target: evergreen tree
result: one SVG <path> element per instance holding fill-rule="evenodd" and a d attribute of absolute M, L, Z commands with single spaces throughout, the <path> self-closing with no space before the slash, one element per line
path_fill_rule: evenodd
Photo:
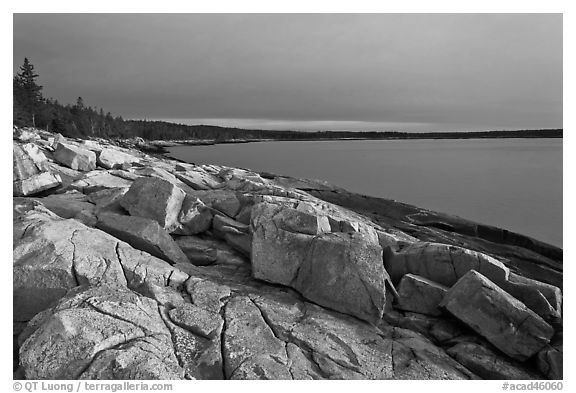
<path fill-rule="evenodd" d="M 35 73 L 34 66 L 29 62 L 28 58 L 24 58 L 24 62 L 16 76 L 14 78 L 13 89 L 14 87 L 14 102 L 18 101 L 24 116 L 29 116 L 29 120 L 34 127 L 36 124 L 36 116 L 39 108 L 43 100 L 41 92 L 42 87 L 35 82 L 39 75 Z"/>

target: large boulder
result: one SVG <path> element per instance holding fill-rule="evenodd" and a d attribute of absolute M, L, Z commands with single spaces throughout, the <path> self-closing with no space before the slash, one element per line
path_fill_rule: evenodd
<path fill-rule="evenodd" d="M 189 170 L 189 168 L 181 167 L 176 166 L 176 173 L 174 174 L 178 179 L 192 188 L 196 190 L 209 190 L 217 188 L 221 185 L 221 179 L 211 174 L 204 171 L 199 168 L 194 168 L 193 170 Z M 179 169 L 184 169 L 184 171 L 179 171 Z"/>
<path fill-rule="evenodd" d="M 374 322 L 382 317 L 386 296 L 385 282 L 388 277 L 382 262 L 382 250 L 378 243 L 376 233 L 373 237 L 360 233 L 325 233 L 329 228 L 327 222 L 313 216 L 307 218 L 304 212 L 268 203 L 254 205 L 251 225 L 253 234 L 252 245 L 252 269 L 254 277 L 269 282 L 290 286 L 307 298 L 321 305 Z"/>
<path fill-rule="evenodd" d="M 72 144 L 58 143 L 56 146 L 54 153 L 54 159 L 58 162 L 74 170 L 89 171 L 96 169 L 96 154 L 92 151 L 78 147 Z"/>
<path fill-rule="evenodd" d="M 56 305 L 53 309 L 40 315 L 41 321 L 36 321 L 37 327 L 24 342 L 20 349 L 20 363 L 27 379 L 182 379 L 183 372 L 174 354 L 170 332 L 165 325 L 159 312 L 158 305 L 155 301 L 137 294 L 125 288 L 113 288 L 106 286 L 94 286 L 74 291 Z"/>
<path fill-rule="evenodd" d="M 449 290 L 441 304 L 449 312 L 466 324 L 507 355 L 517 360 L 524 361 L 539 352 L 550 340 L 554 333 L 554 329 L 539 316 L 477 271 L 471 270 L 466 274 Z"/>
<path fill-rule="evenodd" d="M 135 180 L 128 191 L 119 202 L 132 216 L 146 217 L 154 220 L 158 222 L 160 226 L 170 232 L 179 227 L 178 217 L 185 197 L 184 191 L 167 181 L 156 177 L 143 177 Z"/>
<path fill-rule="evenodd" d="M 97 164 L 102 167 L 108 169 L 122 168 L 128 164 L 138 161 L 138 158 L 131 155 L 115 149 L 109 148 L 104 148 L 98 155 L 97 160 Z"/>
<path fill-rule="evenodd" d="M 170 263 L 184 263 L 189 260 L 186 256 L 166 231 L 155 221 L 148 218 L 131 216 L 125 216 L 112 213 L 103 213 L 98 216 L 97 228 L 106 232 L 117 238 L 126 242 L 135 248 L 149 253 Z"/>

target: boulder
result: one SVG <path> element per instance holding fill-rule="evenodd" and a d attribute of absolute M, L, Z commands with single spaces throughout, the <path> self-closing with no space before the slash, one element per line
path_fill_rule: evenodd
<path fill-rule="evenodd" d="M 252 214 L 252 271 L 255 278 L 270 282 L 289 286 L 297 290 L 306 298 L 326 307 L 373 322 L 378 320 L 382 317 L 386 296 L 385 282 L 388 277 L 382 262 L 382 249 L 373 238 L 362 233 L 322 233 L 325 229 L 316 218 L 304 219 L 303 212 L 267 203 L 262 203 L 254 206 Z M 307 223 L 299 228 L 295 223 Z M 300 229 L 306 233 L 292 232 Z M 313 236 L 314 228 L 319 234 Z"/>
<path fill-rule="evenodd" d="M 124 188 L 130 187 L 132 185 L 132 181 L 116 176 L 104 171 L 97 171 L 88 174 L 81 178 L 74 181 L 70 184 L 70 188 L 77 190 L 85 194 L 89 194 L 100 191 L 109 189 Z"/>
<path fill-rule="evenodd" d="M 55 146 L 54 159 L 58 162 L 72 169 L 82 171 L 91 171 L 96 169 L 96 154 L 92 151 L 75 146 L 71 144 L 59 143 Z"/>
<path fill-rule="evenodd" d="M 471 342 L 463 342 L 450 347 L 446 352 L 461 364 L 477 375 L 484 379 L 495 380 L 524 380 L 541 379 L 541 376 L 534 372 L 530 373 L 519 363 L 510 360 L 484 346 Z"/>
<path fill-rule="evenodd" d="M 97 157 L 97 164 L 102 167 L 108 169 L 113 169 L 122 168 L 138 160 L 138 158 L 131 155 L 112 148 L 103 148 L 100 152 Z"/>
<path fill-rule="evenodd" d="M 387 247 L 384 251 L 384 264 L 394 284 L 398 283 L 403 276 L 408 273 L 419 275 L 442 285 L 450 287 L 469 271 L 473 269 L 488 277 L 492 281 L 499 283 L 507 280 L 510 271 L 501 262 L 487 255 L 474 251 L 451 245 L 425 242 L 418 242 L 411 244 L 400 243 L 397 248 Z"/>
<path fill-rule="evenodd" d="M 157 303 L 153 300 L 139 295 L 125 288 L 112 288 L 103 285 L 85 288 L 74 291 L 64 298 L 49 312 L 42 316 L 42 322 L 20 347 L 20 363 L 27 379 L 180 379 L 184 376 L 173 351 L 171 335 L 159 314 Z"/>
<path fill-rule="evenodd" d="M 210 190 L 218 188 L 221 184 L 221 180 L 215 176 L 197 168 L 190 170 L 186 168 L 180 168 L 185 170 L 183 171 L 179 171 L 178 164 L 175 169 L 179 172 L 175 173 L 176 178 L 195 190 Z"/>
<path fill-rule="evenodd" d="M 149 253 L 172 264 L 179 263 L 184 263 L 189 260 L 186 256 L 166 231 L 155 221 L 146 217 L 124 216 L 112 213 L 103 213 L 98 215 L 97 228 L 104 231 L 117 238 L 126 242 L 135 248 Z"/>
<path fill-rule="evenodd" d="M 399 297 L 397 307 L 400 309 L 434 316 L 441 315 L 442 311 L 438 307 L 448 290 L 448 288 L 420 276 L 410 274 L 406 274 L 400 281 L 398 288 L 398 293 Z"/>
<path fill-rule="evenodd" d="M 550 340 L 554 332 L 553 328 L 539 316 L 477 271 L 472 270 L 467 273 L 449 290 L 441 304 L 449 312 L 466 324 L 500 350 L 512 358 L 523 361 L 538 353 Z"/>
<path fill-rule="evenodd" d="M 61 186 L 62 181 L 59 175 L 55 175 L 49 172 L 42 172 L 21 180 L 13 181 L 13 196 L 28 196 L 40 193 L 40 192 L 52 189 Z"/>
<path fill-rule="evenodd" d="M 199 199 L 208 206 L 220 212 L 229 217 L 234 218 L 239 212 L 241 208 L 241 204 L 235 192 L 227 190 L 212 190 L 210 191 L 196 191 L 191 194 Z"/>
<path fill-rule="evenodd" d="M 178 216 L 181 210 L 185 195 L 184 191 L 165 180 L 154 177 L 136 179 L 128 191 L 120 201 L 121 206 L 125 208 L 132 216 L 138 216 L 152 219 L 158 222 L 160 226 L 170 232 L 179 227 Z"/>
<path fill-rule="evenodd" d="M 174 234 L 181 235 L 194 235 L 206 231 L 211 227 L 213 215 L 211 210 L 199 199 L 187 194 L 184 198 L 180 212 L 178 215 L 178 221 L 180 225 L 173 231 Z"/>

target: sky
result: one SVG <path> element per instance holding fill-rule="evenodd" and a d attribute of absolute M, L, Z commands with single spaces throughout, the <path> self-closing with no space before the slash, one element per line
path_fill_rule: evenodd
<path fill-rule="evenodd" d="M 34 64 L 46 97 L 53 97 L 64 103 L 74 103 L 80 95 L 85 103 L 128 119 L 159 119 L 191 124 L 208 124 L 266 129 L 384 131 L 459 131 L 548 128 L 562 128 L 562 14 L 13 14 L 13 73 L 17 71 L 26 56 Z"/>

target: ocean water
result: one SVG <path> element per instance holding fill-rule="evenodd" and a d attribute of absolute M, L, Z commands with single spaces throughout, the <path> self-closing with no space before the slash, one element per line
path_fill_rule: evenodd
<path fill-rule="evenodd" d="M 469 139 L 463 140 L 332 141 L 267 142 L 202 146 L 179 146 L 168 149 L 173 157 L 198 164 L 218 164 L 305 178 L 322 179 L 358 193 L 392 199 L 518 232 L 558 246 L 562 246 L 562 139 Z"/>

